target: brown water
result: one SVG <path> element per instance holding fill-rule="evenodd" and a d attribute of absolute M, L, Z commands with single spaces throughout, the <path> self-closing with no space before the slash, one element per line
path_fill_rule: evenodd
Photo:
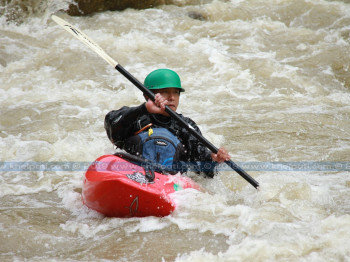
<path fill-rule="evenodd" d="M 167 6 L 151 9 L 101 13 L 86 17 L 71 17 L 57 12 L 62 6 L 48 0 L 44 12 L 34 14 L 21 24 L 6 23 L 4 17 L 0 17 L 0 155 L 1 159 L 0 188 L 0 261 L 230 261 L 350 261 L 350 181 L 349 172 L 350 138 L 350 72 L 350 5 L 342 2 L 312 1 L 281 1 L 211 1 L 179 7 Z M 141 92 L 103 60 L 58 26 L 49 18 L 53 14 L 60 16 L 83 31 L 141 81 L 152 70 L 164 67 L 171 68 L 179 73 L 186 91 L 181 97 L 179 112 L 197 121 L 207 139 L 217 146 L 225 146 L 231 153 L 232 159 L 243 166 L 250 175 L 260 182 L 261 190 L 257 191 L 232 170 L 224 169 L 212 180 L 189 174 L 211 194 L 184 190 L 175 195 L 178 207 L 174 214 L 164 218 L 105 218 L 83 206 L 80 195 L 84 170 L 82 163 L 88 164 L 101 155 L 114 152 L 103 128 L 104 114 L 125 105 L 139 105 L 143 100 Z M 36 168 L 21 172 L 12 166 L 39 163 L 47 165 L 57 162 L 77 165 L 78 171 L 41 171 Z M 206 20 L 197 20 L 189 17 L 188 12 L 200 12 Z M 320 169 L 322 163 L 334 165 L 333 169 Z"/>

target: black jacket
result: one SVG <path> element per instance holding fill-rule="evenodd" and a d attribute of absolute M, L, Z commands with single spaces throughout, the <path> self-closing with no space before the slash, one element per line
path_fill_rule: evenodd
<path fill-rule="evenodd" d="M 107 135 L 111 142 L 119 148 L 123 149 L 125 140 L 132 136 L 151 121 L 153 128 L 161 127 L 166 128 L 178 137 L 181 142 L 185 147 L 186 153 L 181 160 L 192 164 L 196 163 L 197 167 L 195 169 L 202 172 L 211 177 L 214 175 L 213 171 L 216 163 L 211 160 L 211 152 L 184 128 L 178 125 L 174 119 L 161 115 L 151 114 L 147 112 L 145 104 L 135 107 L 127 107 L 125 106 L 118 110 L 113 110 L 106 115 L 104 124 L 107 134 Z M 201 133 L 200 130 L 194 121 L 179 114 L 181 118 L 192 126 L 197 132 Z"/>

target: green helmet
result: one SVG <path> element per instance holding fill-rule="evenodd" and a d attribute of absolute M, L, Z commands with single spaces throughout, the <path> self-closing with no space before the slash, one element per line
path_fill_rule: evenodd
<path fill-rule="evenodd" d="M 181 82 L 180 78 L 177 73 L 172 70 L 168 69 L 159 69 L 154 71 L 153 71 L 145 78 L 144 83 L 145 87 L 151 90 L 155 89 L 172 88 L 176 88 L 180 89 L 180 93 L 185 91 L 181 86 Z"/>

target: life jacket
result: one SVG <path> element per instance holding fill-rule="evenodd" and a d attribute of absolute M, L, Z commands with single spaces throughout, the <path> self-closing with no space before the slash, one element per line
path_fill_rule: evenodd
<path fill-rule="evenodd" d="M 159 165 L 161 170 L 155 170 L 160 172 L 164 171 L 172 173 L 179 172 L 184 172 L 184 164 L 180 161 L 182 157 L 185 153 L 184 147 L 178 138 L 171 132 L 165 128 L 150 128 L 146 131 L 143 131 L 131 137 L 126 140 L 124 146 L 124 150 L 131 154 L 142 157 L 155 163 Z"/>

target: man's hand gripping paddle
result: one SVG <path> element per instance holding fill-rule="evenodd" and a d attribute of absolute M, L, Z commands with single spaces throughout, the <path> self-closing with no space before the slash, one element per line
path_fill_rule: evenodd
<path fill-rule="evenodd" d="M 52 18 L 55 22 L 78 39 L 89 47 L 123 75 L 148 97 L 153 101 L 155 101 L 155 95 L 140 82 L 134 77 L 117 62 L 108 55 L 107 55 L 103 49 L 82 32 L 64 20 L 54 15 L 53 14 Z M 182 126 L 185 128 L 204 145 L 215 154 L 218 152 L 218 149 L 205 138 L 200 134 L 190 125 L 180 118 L 177 113 L 176 113 L 167 106 L 166 105 L 165 111 L 172 117 Z M 250 176 L 243 170 L 233 162 L 234 161 L 229 160 L 224 162 L 240 175 L 253 186 L 258 190 L 259 183 Z"/>

